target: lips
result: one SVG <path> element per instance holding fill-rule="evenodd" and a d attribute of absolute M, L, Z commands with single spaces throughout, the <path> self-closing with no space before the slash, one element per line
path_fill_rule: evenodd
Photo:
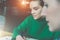
<path fill-rule="evenodd" d="M 38 15 L 33 15 L 35 17 Z"/>

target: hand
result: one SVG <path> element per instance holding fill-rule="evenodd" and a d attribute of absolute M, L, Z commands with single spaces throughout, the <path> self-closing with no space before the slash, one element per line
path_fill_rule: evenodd
<path fill-rule="evenodd" d="M 16 37 L 16 40 L 25 40 L 25 39 L 24 35 L 23 37 L 19 35 Z"/>

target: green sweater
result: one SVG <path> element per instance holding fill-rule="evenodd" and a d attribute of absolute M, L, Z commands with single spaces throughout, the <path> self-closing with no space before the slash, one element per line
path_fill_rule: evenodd
<path fill-rule="evenodd" d="M 29 37 L 34 38 L 40 40 L 51 40 L 58 39 L 60 36 L 60 32 L 50 32 L 48 27 L 49 27 L 47 24 L 47 20 L 46 22 L 45 18 L 41 18 L 37 20 L 33 20 L 35 19 L 31 16 L 33 15 L 28 16 L 21 24 L 20 23 L 18 27 L 14 29 L 13 33 L 12 40 L 15 40 L 16 36 L 19 35 Z"/>

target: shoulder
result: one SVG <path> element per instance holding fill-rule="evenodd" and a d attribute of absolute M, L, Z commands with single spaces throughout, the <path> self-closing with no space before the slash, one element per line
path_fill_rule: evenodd
<path fill-rule="evenodd" d="M 25 20 L 30 20 L 34 18 L 32 17 L 34 16 L 30 15 L 26 17 Z"/>

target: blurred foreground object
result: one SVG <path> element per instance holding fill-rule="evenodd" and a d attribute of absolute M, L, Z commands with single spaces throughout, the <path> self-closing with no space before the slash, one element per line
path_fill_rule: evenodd
<path fill-rule="evenodd" d="M 11 38 L 12 34 L 12 33 L 1 30 L 0 31 L 0 40 L 11 40 L 12 36 Z"/>
<path fill-rule="evenodd" d="M 8 36 L 12 36 L 12 33 L 6 31 L 0 30 L 0 37 Z"/>

